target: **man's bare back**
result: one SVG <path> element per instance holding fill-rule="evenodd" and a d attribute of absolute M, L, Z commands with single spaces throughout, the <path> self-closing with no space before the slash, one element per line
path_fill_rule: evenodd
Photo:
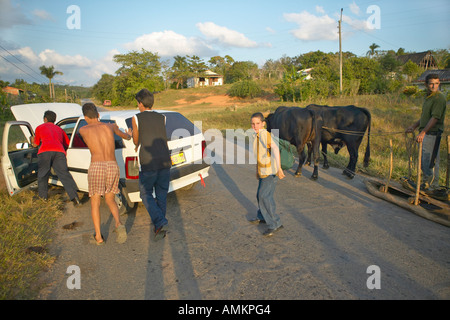
<path fill-rule="evenodd" d="M 116 124 L 110 124 L 104 123 L 97 121 L 94 122 L 88 121 L 88 125 L 82 127 L 79 131 L 84 141 L 88 147 L 91 153 L 91 162 L 116 161 L 115 154 L 115 148 L 114 133 L 127 140 L 131 139 L 130 134 L 124 133 L 120 130 Z"/>

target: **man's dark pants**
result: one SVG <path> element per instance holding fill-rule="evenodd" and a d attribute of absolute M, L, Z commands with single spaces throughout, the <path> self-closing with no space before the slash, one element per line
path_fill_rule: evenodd
<path fill-rule="evenodd" d="M 144 205 L 148 212 L 155 227 L 155 231 L 164 225 L 168 224 L 168 220 L 166 218 L 167 195 L 170 181 L 170 169 L 159 169 L 161 170 L 147 171 L 139 171 L 139 179 L 140 195 Z M 155 197 L 153 196 L 153 192 L 155 193 Z"/>
<path fill-rule="evenodd" d="M 52 166 L 59 179 L 63 185 L 71 201 L 72 200 L 78 197 L 77 192 L 77 186 L 68 170 L 67 164 L 67 160 L 65 154 L 61 152 L 56 152 L 49 151 L 38 154 L 38 193 L 41 198 L 47 199 L 48 195 L 48 181 Z"/>

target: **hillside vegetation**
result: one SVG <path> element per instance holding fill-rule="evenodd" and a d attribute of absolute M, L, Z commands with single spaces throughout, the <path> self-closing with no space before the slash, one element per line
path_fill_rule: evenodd
<path fill-rule="evenodd" d="M 226 93 L 231 85 L 225 85 L 220 87 L 198 88 L 175 90 L 171 89 L 155 94 L 155 101 L 154 108 L 177 111 L 182 113 L 192 121 L 202 121 L 202 130 L 217 129 L 223 132 L 227 129 L 242 129 L 246 130 L 250 128 L 250 116 L 255 112 L 269 113 L 275 111 L 278 106 L 294 106 L 305 107 L 311 103 L 333 106 L 343 106 L 353 104 L 357 106 L 366 108 L 372 113 L 372 122 L 370 142 L 371 148 L 371 165 L 367 168 L 362 167 L 362 159 L 367 143 L 367 138 L 365 135 L 359 151 L 360 161 L 358 161 L 357 170 L 363 173 L 383 178 L 388 174 L 390 153 L 389 140 L 392 139 L 394 160 L 393 179 L 398 179 L 408 175 L 408 154 L 407 146 L 412 146 L 413 158 L 417 156 L 416 144 L 412 142 L 412 135 L 405 136 L 404 131 L 408 126 L 420 117 L 423 95 L 408 96 L 402 93 L 360 95 L 340 97 L 320 98 L 297 102 L 282 102 L 267 86 L 260 97 L 243 99 L 230 97 Z M 330 149 L 329 156 L 331 165 L 336 167 L 345 168 L 348 162 L 348 154 L 345 147 L 336 156 Z M 441 166 L 440 183 L 444 186 L 447 167 L 447 146 L 445 133 L 441 143 Z M 414 175 L 417 170 L 412 165 Z M 447 123 L 445 132 L 450 128 Z M 130 106 L 124 108 L 136 108 Z"/>

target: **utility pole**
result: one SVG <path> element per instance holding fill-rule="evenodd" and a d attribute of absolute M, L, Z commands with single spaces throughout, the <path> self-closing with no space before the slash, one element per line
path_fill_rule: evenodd
<path fill-rule="evenodd" d="M 342 18 L 342 14 L 343 10 L 341 7 L 341 13 L 338 27 L 339 29 L 339 55 L 340 63 L 339 61 L 340 81 L 340 95 L 342 95 L 343 88 L 342 75 L 342 45 L 341 34 Z"/>

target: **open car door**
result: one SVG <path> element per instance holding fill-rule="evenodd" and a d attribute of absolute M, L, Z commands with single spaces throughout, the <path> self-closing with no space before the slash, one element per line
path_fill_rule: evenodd
<path fill-rule="evenodd" d="M 11 196 L 37 183 L 38 161 L 37 155 L 38 151 L 38 148 L 31 145 L 30 137 L 34 135 L 33 129 L 29 123 L 24 121 L 10 121 L 5 124 L 2 143 L 2 169 L 8 191 Z"/>

